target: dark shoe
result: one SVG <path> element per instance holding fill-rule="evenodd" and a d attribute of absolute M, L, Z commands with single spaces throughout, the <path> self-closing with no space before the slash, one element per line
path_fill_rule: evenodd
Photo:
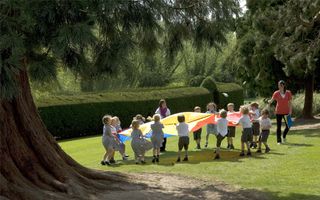
<path fill-rule="evenodd" d="M 265 153 L 271 152 L 269 151 L 271 150 L 268 146 L 265 151 Z"/>
<path fill-rule="evenodd" d="M 196 149 L 201 149 L 200 145 L 197 145 Z"/>
<path fill-rule="evenodd" d="M 125 155 L 124 157 L 129 157 L 129 155 Z"/>
<path fill-rule="evenodd" d="M 234 145 L 232 143 L 230 146 L 230 149 L 234 149 Z"/>
<path fill-rule="evenodd" d="M 254 150 L 255 149 L 257 148 L 257 144 L 255 142 L 253 145 Z"/>
<path fill-rule="evenodd" d="M 216 160 L 221 158 L 220 157 L 219 154 L 217 154 L 214 159 Z"/>
<path fill-rule="evenodd" d="M 165 149 L 161 149 L 160 152 L 166 152 L 166 150 Z"/>
<path fill-rule="evenodd" d="M 245 155 L 250 156 L 251 156 L 251 151 L 248 151 L 250 152 L 246 152 L 248 153 Z"/>
<path fill-rule="evenodd" d="M 113 164 L 115 164 L 117 162 L 113 159 L 112 158 L 109 162 Z"/>
<path fill-rule="evenodd" d="M 188 156 L 184 157 L 183 161 L 188 161 L 188 157 L 186 157 Z"/>
<path fill-rule="evenodd" d="M 106 165 L 105 161 L 101 161 L 101 165 Z"/>
<path fill-rule="evenodd" d="M 259 149 L 255 152 L 258 153 L 262 153 L 261 149 Z"/>
<path fill-rule="evenodd" d="M 227 149 L 230 149 L 231 147 L 231 145 L 229 143 L 227 146 Z"/>
<path fill-rule="evenodd" d="M 141 163 L 142 164 L 146 164 L 146 162 L 142 160 Z"/>
<path fill-rule="evenodd" d="M 207 142 L 205 145 L 205 148 L 209 147 L 208 146 Z"/>
<path fill-rule="evenodd" d="M 156 157 L 154 156 L 152 160 L 152 163 L 155 163 L 156 161 Z"/>
<path fill-rule="evenodd" d="M 134 163 L 137 164 L 139 164 L 139 162 Z"/>
<path fill-rule="evenodd" d="M 181 161 L 180 158 L 179 156 L 176 162 L 180 162 Z"/>
<path fill-rule="evenodd" d="M 253 148 L 254 144 L 252 143 L 250 143 L 250 148 Z"/>
<path fill-rule="evenodd" d="M 107 161 L 104 161 L 105 164 L 109 166 L 110 164 L 111 166 L 111 163 Z"/>
<path fill-rule="evenodd" d="M 243 157 L 244 156 L 245 156 L 244 152 L 241 152 L 239 156 Z"/>
<path fill-rule="evenodd" d="M 157 163 L 159 163 L 159 157 L 157 157 L 156 160 Z"/>

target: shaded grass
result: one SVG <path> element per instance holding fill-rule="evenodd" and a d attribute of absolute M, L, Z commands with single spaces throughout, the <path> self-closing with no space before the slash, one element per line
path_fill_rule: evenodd
<path fill-rule="evenodd" d="M 320 131 L 316 130 L 300 130 L 290 131 L 288 137 L 288 143 L 280 146 L 276 145 L 276 138 L 273 130 L 270 136 L 269 141 L 271 152 L 267 154 L 264 153 L 260 154 L 253 153 L 253 157 L 239 157 L 239 149 L 232 151 L 223 148 L 220 161 L 213 160 L 213 149 L 215 141 L 215 137 L 211 135 L 209 139 L 209 149 L 195 150 L 195 142 L 191 139 L 189 157 L 190 162 L 175 163 L 177 152 L 177 137 L 168 138 L 167 147 L 168 151 L 160 156 L 160 163 L 157 165 L 151 164 L 152 154 L 151 150 L 147 154 L 147 164 L 143 166 L 134 164 L 132 150 L 130 146 L 130 142 L 127 142 L 127 152 L 130 156 L 130 161 L 119 161 L 116 165 L 110 167 L 99 164 L 104 152 L 101 142 L 101 137 L 89 137 L 80 139 L 64 141 L 59 143 L 64 150 L 76 160 L 84 166 L 91 168 L 113 171 L 142 173 L 147 172 L 155 172 L 179 174 L 211 181 L 220 180 L 232 185 L 236 185 L 248 189 L 257 189 L 266 192 L 273 199 L 304 199 L 320 199 L 320 174 L 319 170 L 320 162 Z M 237 132 L 235 140 L 235 147 L 240 148 L 240 128 L 237 128 Z M 202 144 L 204 144 L 205 135 L 203 131 L 202 136 Z M 222 142 L 222 147 L 227 146 L 226 139 Z M 117 152 L 116 159 L 120 160 L 120 156 Z"/>

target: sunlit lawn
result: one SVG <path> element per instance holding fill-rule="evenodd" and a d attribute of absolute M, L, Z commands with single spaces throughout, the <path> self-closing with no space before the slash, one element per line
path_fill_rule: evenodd
<path fill-rule="evenodd" d="M 86 167 L 105 170 L 124 172 L 139 172 L 137 173 L 151 172 L 172 173 L 209 180 L 219 180 L 229 184 L 238 186 L 248 189 L 257 189 L 263 191 L 273 199 L 320 199 L 320 130 L 312 130 L 290 131 L 288 137 L 288 142 L 283 145 L 276 145 L 276 139 L 273 129 L 273 133 L 269 138 L 269 143 L 272 151 L 267 154 L 264 153 L 260 154 L 254 153 L 252 157 L 239 157 L 240 137 L 240 128 L 237 128 L 237 134 L 235 140 L 235 147 L 238 149 L 231 151 L 223 148 L 221 156 L 223 158 L 219 161 L 213 160 L 213 149 L 215 141 L 215 137 L 211 135 L 208 149 L 195 150 L 195 142 L 191 139 L 189 162 L 175 163 L 177 147 L 177 137 L 168 138 L 167 147 L 167 152 L 161 155 L 160 159 L 160 163 L 156 165 L 151 163 L 152 151 L 148 151 L 147 165 L 136 165 L 133 160 L 133 153 L 129 142 L 127 142 L 127 152 L 130 156 L 130 161 L 120 161 L 120 155 L 116 153 L 116 160 L 119 160 L 117 165 L 112 166 L 101 166 L 100 164 L 104 151 L 101 141 L 101 136 L 70 140 L 59 142 L 63 149 L 76 160 Z M 205 135 L 203 131 L 202 137 L 203 147 Z M 226 139 L 221 146 L 226 147 Z"/>

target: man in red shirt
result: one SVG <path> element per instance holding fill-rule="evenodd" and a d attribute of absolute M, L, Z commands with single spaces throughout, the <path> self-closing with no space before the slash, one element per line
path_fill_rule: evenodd
<path fill-rule="evenodd" d="M 292 96 L 291 92 L 288 90 L 286 90 L 285 82 L 282 80 L 278 81 L 278 86 L 279 90 L 275 91 L 273 94 L 272 98 L 269 102 L 270 105 L 273 101 L 277 101 L 276 109 L 275 110 L 277 122 L 277 143 L 280 144 L 283 142 L 286 142 L 286 136 L 289 130 L 288 124 L 284 118 L 287 115 L 291 115 L 292 111 L 292 103 L 291 105 Z M 282 119 L 284 119 L 286 127 L 283 133 L 283 140 L 282 142 L 281 135 L 281 129 Z"/>

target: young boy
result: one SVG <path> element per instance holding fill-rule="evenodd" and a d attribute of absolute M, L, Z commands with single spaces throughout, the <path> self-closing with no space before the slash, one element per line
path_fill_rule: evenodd
<path fill-rule="evenodd" d="M 202 128 L 200 128 L 200 129 L 194 132 L 193 131 L 194 140 L 195 140 L 197 145 L 196 149 L 201 149 L 200 142 L 201 142 L 201 138 Z M 194 113 L 195 112 L 201 113 L 201 108 L 198 106 L 197 105 L 194 109 Z"/>
<path fill-rule="evenodd" d="M 253 142 L 251 142 L 250 147 L 251 148 L 256 148 L 257 146 L 258 141 L 258 137 L 260 133 L 260 129 L 259 118 L 260 117 L 259 104 L 255 102 L 254 102 L 250 104 L 250 108 L 251 108 L 249 113 L 252 117 L 252 124 L 253 138 Z"/>
<path fill-rule="evenodd" d="M 252 141 L 252 124 L 250 120 L 249 114 L 249 110 L 247 106 L 242 106 L 240 109 L 242 116 L 239 120 L 238 124 L 241 124 L 243 129 L 241 139 L 241 151 L 240 156 L 244 156 L 244 148 L 245 144 L 247 148 L 247 155 L 251 157 L 251 153 L 249 143 L 250 142 Z"/>
<path fill-rule="evenodd" d="M 259 140 L 257 153 L 261 153 L 261 143 L 263 143 L 265 145 L 266 149 L 265 148 L 265 153 L 267 153 L 271 150 L 270 149 L 267 143 L 267 140 L 270 133 L 270 129 L 272 125 L 269 116 L 269 111 L 267 109 L 263 109 L 265 110 L 262 110 L 262 115 L 259 119 L 259 121 L 261 129 L 261 133 L 259 137 Z"/>
<path fill-rule="evenodd" d="M 234 136 L 235 138 L 236 127 L 234 126 L 228 126 L 228 133 L 227 138 L 228 144 L 227 148 L 232 149 L 234 149 L 233 140 Z M 227 114 L 231 114 L 235 112 L 234 109 L 234 105 L 233 103 L 229 103 L 227 106 L 228 111 Z"/>
<path fill-rule="evenodd" d="M 214 159 L 220 159 L 220 148 L 222 140 L 227 136 L 228 132 L 228 120 L 226 119 L 227 115 L 227 111 L 223 110 L 220 111 L 220 116 L 221 118 L 217 120 L 217 132 L 216 139 L 217 137 L 216 150 L 216 155 Z"/>
<path fill-rule="evenodd" d="M 178 115 L 178 117 L 177 118 L 179 123 L 176 126 L 176 127 L 178 134 L 179 138 L 178 147 L 179 151 L 178 152 L 178 157 L 177 162 L 179 162 L 181 161 L 180 158 L 181 151 L 184 147 L 185 151 L 185 156 L 183 160 L 184 161 L 188 161 L 188 154 L 189 136 L 189 129 L 188 124 L 185 123 L 185 116 L 183 115 Z"/>

